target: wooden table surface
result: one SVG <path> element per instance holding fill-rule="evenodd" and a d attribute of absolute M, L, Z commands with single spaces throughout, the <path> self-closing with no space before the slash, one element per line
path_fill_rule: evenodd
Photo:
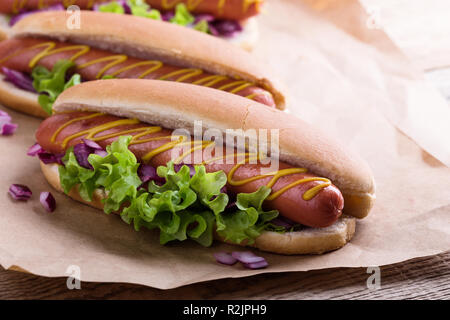
<path fill-rule="evenodd" d="M 381 288 L 369 290 L 366 283 L 370 275 L 365 268 L 343 268 L 327 269 L 304 272 L 294 272 L 278 274 L 264 274 L 246 278 L 217 280 L 195 284 L 169 290 L 160 290 L 139 285 L 116 283 L 97 283 L 81 282 L 81 290 L 69 290 L 66 285 L 66 278 L 47 278 L 4 269 L 0 267 L 0 299 L 450 299 L 450 251 L 439 255 L 424 257 L 381 267 Z M 450 102 L 450 68 L 427 72 L 426 79 L 435 85 Z"/>
<path fill-rule="evenodd" d="M 401 263 L 381 267 L 380 289 L 368 289 L 366 284 L 369 275 L 366 268 L 345 268 L 327 269 L 304 272 L 295 272 L 275 274 L 263 274 L 251 277 L 236 279 L 224 279 L 205 282 L 168 290 L 160 290 L 138 285 L 115 283 L 97 283 L 81 282 L 81 290 L 68 290 L 66 284 L 66 278 L 46 278 L 13 271 L 0 270 L 0 299 L 225 299 L 376 299 L 450 299 L 450 251 L 443 254 L 415 259 Z"/>

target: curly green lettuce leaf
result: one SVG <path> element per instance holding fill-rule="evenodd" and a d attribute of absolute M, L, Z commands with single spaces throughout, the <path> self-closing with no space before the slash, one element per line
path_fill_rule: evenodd
<path fill-rule="evenodd" d="M 42 66 L 37 66 L 32 70 L 33 86 L 38 93 L 40 93 L 38 100 L 39 103 L 48 114 L 52 114 L 52 107 L 55 100 L 62 92 L 68 88 L 81 83 L 81 78 L 79 74 L 75 74 L 66 82 L 66 74 L 69 69 L 75 66 L 74 62 L 62 59 L 57 62 L 50 71 L 46 68 Z"/>
<path fill-rule="evenodd" d="M 100 5 L 97 9 L 101 12 L 111 13 L 122 14 L 126 13 L 124 8 L 119 2 L 115 1 L 112 2 Z"/>
<path fill-rule="evenodd" d="M 94 178 L 95 172 L 80 166 L 77 161 L 75 155 L 73 151 L 73 146 L 67 150 L 65 156 L 61 159 L 65 165 L 58 168 L 59 172 L 60 180 L 61 185 L 65 193 L 69 193 L 73 187 L 78 186 L 78 190 L 83 200 L 88 201 L 92 201 L 92 195 L 96 187 Z"/>
<path fill-rule="evenodd" d="M 92 201 L 92 197 L 93 191 L 97 188 L 104 188 L 108 196 L 104 201 L 104 211 L 108 213 L 119 210 L 120 206 L 126 201 L 130 201 L 136 197 L 137 193 L 137 189 L 142 183 L 137 173 L 139 165 L 133 153 L 127 148 L 131 138 L 130 136 L 123 136 L 107 147 L 108 155 L 104 157 L 94 154 L 89 155 L 88 159 L 89 163 L 93 166 L 94 170 L 87 169 L 82 167 L 78 164 L 72 148 L 68 149 L 62 160 L 65 166 L 59 166 L 59 172 L 61 184 L 65 193 L 68 193 L 77 184 L 81 197 L 86 201 Z"/>
<path fill-rule="evenodd" d="M 158 10 L 154 9 L 150 9 L 150 7 L 145 1 L 141 0 L 130 0 L 127 2 L 131 10 L 131 14 L 135 16 L 139 16 L 141 17 L 148 18 L 156 20 L 161 20 L 161 14 Z"/>
<path fill-rule="evenodd" d="M 210 31 L 208 22 L 206 20 L 202 20 L 200 21 L 194 25 L 193 29 L 201 32 L 208 33 Z"/>
<path fill-rule="evenodd" d="M 171 22 L 179 25 L 186 26 L 195 22 L 195 18 L 188 10 L 185 4 L 181 3 L 180 3 L 176 5 L 175 10 L 174 16 L 170 19 L 170 23 Z"/>
<path fill-rule="evenodd" d="M 226 175 L 223 171 L 219 171 L 211 173 L 206 173 L 206 170 L 204 166 L 195 166 L 196 172 L 192 178 L 190 184 L 191 187 L 197 194 L 201 203 L 210 209 L 214 214 L 216 218 L 217 230 L 223 230 L 225 226 L 220 215 L 225 209 L 229 201 L 228 195 L 224 193 L 221 193 L 221 189 L 225 186 L 227 179 Z"/>
<path fill-rule="evenodd" d="M 190 239 L 206 246 L 212 245 L 214 230 L 230 242 L 240 243 L 246 239 L 250 244 L 266 228 L 271 228 L 270 221 L 278 215 L 277 211 L 262 211 L 262 202 L 271 192 L 271 188 L 261 187 L 257 192 L 237 195 L 237 210 L 233 212 L 224 211 L 230 199 L 227 194 L 221 192 L 228 179 L 223 171 L 207 173 L 204 166 L 195 166 L 195 173 L 191 178 L 189 166 L 184 165 L 176 172 L 172 162 L 157 168 L 157 174 L 165 180 L 165 184 L 159 185 L 151 181 L 146 189 L 142 188 L 142 183 L 137 173 L 139 165 L 135 156 L 128 148 L 132 136 L 122 136 L 106 148 L 107 154 L 104 158 L 95 154 L 89 154 L 88 161 L 92 166 L 92 170 L 79 166 L 72 147 L 68 149 L 63 159 L 64 166 L 59 166 L 60 181 L 65 193 L 69 193 L 75 186 L 84 200 L 92 201 L 94 189 L 102 188 L 107 196 L 104 200 L 104 211 L 108 213 L 121 211 L 121 219 L 132 226 L 138 231 L 143 227 L 149 229 L 157 229 L 160 233 L 160 243 L 164 244 L 175 240 L 182 241 Z"/>
<path fill-rule="evenodd" d="M 241 193 L 237 195 L 237 200 L 236 204 L 239 210 L 222 215 L 223 221 L 225 228 L 221 230 L 217 230 L 219 235 L 228 241 L 239 244 L 246 240 L 248 244 L 253 244 L 254 241 L 269 224 L 269 222 L 278 216 L 278 210 L 266 211 L 262 210 L 262 203 L 271 194 L 271 189 L 265 186 L 261 186 L 255 193 Z"/>

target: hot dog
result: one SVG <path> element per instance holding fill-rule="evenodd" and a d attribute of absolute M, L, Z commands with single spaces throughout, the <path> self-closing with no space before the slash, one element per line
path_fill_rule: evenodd
<path fill-rule="evenodd" d="M 257 37 L 256 22 L 253 18 L 258 15 L 264 0 L 145 0 L 45 0 L 2 0 L 0 4 L 0 14 L 8 14 L 12 16 L 9 25 L 12 26 L 24 16 L 32 12 L 45 10 L 60 11 L 73 5 L 77 6 L 82 10 L 92 10 L 96 11 L 120 13 L 161 20 L 185 26 L 237 43 L 246 49 L 250 49 Z"/>
<path fill-rule="evenodd" d="M 76 32 L 63 28 L 68 38 L 64 43 L 54 39 L 60 32 L 58 27 L 50 31 L 45 25 L 43 31 L 32 34 L 40 37 L 29 37 L 30 29 L 34 29 L 36 23 L 42 23 L 50 16 L 59 23 L 63 23 L 64 14 L 39 13 L 26 18 L 14 27 L 18 32 L 15 38 L 0 42 L 0 72 L 8 76 L 8 71 L 13 70 L 29 76 L 34 75 L 33 70 L 39 67 L 44 67 L 50 71 L 61 61 L 66 61 L 73 64 L 67 73 L 80 75 L 81 81 L 90 81 L 107 77 L 152 79 L 191 83 L 233 93 L 272 107 L 283 107 L 283 98 L 267 80 L 263 74 L 257 75 L 263 68 L 252 63 L 255 67 L 243 65 L 253 59 L 243 51 L 227 44 L 188 30 L 183 30 L 186 34 L 167 28 L 161 30 L 159 22 L 149 20 L 144 24 L 140 24 L 144 29 L 135 33 L 138 38 L 142 37 L 143 41 L 136 41 L 135 46 L 147 44 L 152 46 L 141 50 L 121 48 L 125 43 L 121 38 L 126 29 L 122 28 L 122 23 L 130 23 L 133 18 L 110 15 L 111 19 L 117 20 L 119 34 L 114 30 L 105 30 L 102 26 L 104 14 L 90 12 L 84 15 L 84 30 L 88 25 L 93 32 L 85 31 L 83 40 L 79 40 Z M 26 106 L 26 110 L 21 110 L 35 115 L 46 116 L 38 106 Z M 108 38 L 107 42 L 98 41 L 91 45 L 89 38 L 97 33 L 100 29 L 103 37 Z M 160 36 L 172 37 L 170 42 L 164 40 Z M 200 48 L 192 48 L 191 40 Z M 20 103 L 8 103 L 13 107 Z M 231 59 L 225 53 L 233 55 Z M 155 34 L 152 40 L 150 34 Z M 2 102 L 8 104 L 7 100 Z"/>
<path fill-rule="evenodd" d="M 271 186 L 274 194 L 290 185 L 295 185 L 281 193 L 271 201 L 267 201 L 266 207 L 270 209 L 276 209 L 284 216 L 295 222 L 311 227 L 326 227 L 336 222 L 342 213 L 344 201 L 339 189 L 333 185 L 321 180 L 314 180 L 320 178 L 310 173 L 294 173 L 303 169 L 294 167 L 282 162 L 276 174 L 290 170 L 294 172 L 281 177 Z M 36 134 L 36 139 L 40 146 L 45 150 L 54 154 L 65 153 L 69 147 L 82 143 L 87 134 L 72 138 L 81 131 L 88 130 L 98 131 L 94 139 L 104 149 L 119 137 L 124 132 L 134 129 L 151 129 L 156 128 L 140 122 L 136 124 L 115 126 L 108 129 L 99 131 L 95 128 L 114 123 L 124 119 L 116 116 L 83 112 L 70 112 L 72 113 L 57 114 L 45 120 L 40 126 Z M 228 177 L 226 188 L 232 194 L 256 192 L 261 186 L 268 185 L 274 176 L 268 176 L 264 178 L 242 184 L 238 184 L 233 181 L 244 181 L 251 178 L 265 166 L 260 163 L 237 165 L 238 159 L 238 150 L 223 150 L 222 155 L 234 155 L 234 164 L 222 163 L 215 153 L 203 150 L 202 158 L 205 164 L 206 172 L 224 171 Z M 145 163 L 155 167 L 162 166 L 182 155 L 181 149 L 173 159 L 172 148 L 163 148 L 171 141 L 165 137 L 171 137 L 173 130 L 163 129 L 140 137 L 129 148 L 135 155 L 140 163 Z M 308 191 L 320 185 L 324 187 L 312 199 L 306 200 L 302 197 Z M 145 155 L 161 147 L 164 151 L 145 161 Z M 193 155 L 189 154 L 178 162 L 193 163 Z M 141 131 L 130 132 L 131 136 L 141 133 Z M 297 184 L 302 180 L 308 180 L 308 182 Z M 154 139 L 151 141 L 138 143 L 148 139 Z M 115 137 L 102 139 L 111 135 Z M 194 140 L 191 147 L 195 146 Z"/>
<path fill-rule="evenodd" d="M 84 81 L 96 80 L 106 76 L 113 76 L 119 78 L 132 78 L 151 79 L 184 82 L 203 85 L 247 97 L 271 107 L 276 107 L 272 96 L 269 92 L 246 81 L 233 79 L 229 77 L 210 74 L 200 69 L 184 68 L 166 64 L 158 60 L 146 60 L 133 58 L 126 55 L 119 55 L 103 50 L 94 49 L 88 46 L 73 48 L 75 44 L 29 38 L 6 40 L 0 43 L 0 66 L 30 74 L 35 66 L 40 65 L 51 70 L 60 59 L 71 60 L 76 64 L 74 72 L 79 73 Z M 53 53 L 42 56 L 42 53 L 50 48 Z M 43 57 L 38 60 L 35 59 L 40 55 Z"/>
<path fill-rule="evenodd" d="M 70 158 L 76 147 L 88 143 L 94 143 L 111 153 L 104 159 L 110 159 L 114 148 L 118 152 L 117 142 L 128 138 L 127 148 L 136 158 L 139 166 L 163 167 L 160 172 L 171 172 L 169 166 L 188 164 L 196 168 L 191 179 L 195 180 L 203 168 L 207 174 L 222 175 L 223 185 L 218 186 L 227 195 L 212 193 L 207 198 L 209 202 L 220 198 L 237 199 L 238 207 L 242 211 L 242 197 L 255 197 L 266 190 L 256 223 L 257 227 L 251 227 L 234 239 L 235 233 L 226 231 L 235 227 L 242 218 L 236 213 L 224 212 L 215 216 L 217 227 L 216 238 L 237 244 L 254 246 L 263 250 L 287 254 L 324 252 L 340 247 L 349 241 L 354 231 L 355 222 L 353 217 L 363 218 L 369 211 L 374 201 L 374 183 L 370 170 L 362 160 L 330 138 L 295 117 L 273 109 L 264 108 L 241 97 L 190 84 L 135 79 L 127 80 L 91 81 L 68 89 L 59 96 L 54 107 L 56 113 L 41 124 L 36 134 L 37 142 L 46 153 L 65 156 L 60 164 L 60 182 L 51 164 L 42 164 L 45 176 L 52 185 L 61 191 L 61 185 L 70 196 L 96 207 L 103 207 L 99 199 L 87 201 L 78 194 L 80 187 L 72 184 L 67 190 L 68 172 L 74 172 Z M 227 128 L 247 130 L 276 129 L 280 130 L 278 169 L 261 174 L 269 166 L 257 152 L 226 145 L 213 149 L 219 140 L 199 140 L 195 137 L 181 139 L 173 130 L 184 126 L 190 132 L 194 131 L 191 121 L 201 119 L 207 129 L 215 129 L 225 134 Z M 302 227 L 282 231 L 273 229 L 274 225 L 270 223 L 276 215 Z M 132 198 L 117 204 L 115 212 L 127 215 L 130 208 L 144 210 Z M 102 195 L 107 204 L 114 191 L 105 186 Z M 90 170 L 99 170 L 94 160 L 90 159 L 92 165 Z M 168 189 L 164 187 L 148 187 L 148 193 L 154 188 Z M 212 177 L 207 181 L 217 181 L 221 179 Z M 102 182 L 95 182 L 96 187 L 102 186 Z M 210 112 L 219 106 L 221 111 Z M 222 217 L 226 226 L 221 229 Z M 157 193 L 149 196 L 159 198 Z"/>

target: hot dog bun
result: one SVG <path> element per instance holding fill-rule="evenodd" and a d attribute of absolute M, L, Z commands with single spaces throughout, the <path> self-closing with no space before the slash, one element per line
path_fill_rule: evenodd
<path fill-rule="evenodd" d="M 121 117 L 136 118 L 143 122 L 161 126 L 169 129 L 186 128 L 192 132 L 194 121 L 201 120 L 204 129 L 214 128 L 224 132 L 228 129 L 269 129 L 279 129 L 279 138 L 280 160 L 295 166 L 303 167 L 314 173 L 331 179 L 343 194 L 345 203 L 344 213 L 359 218 L 365 217 L 372 207 L 375 197 L 375 183 L 369 166 L 357 155 L 346 148 L 334 139 L 325 135 L 317 128 L 304 122 L 290 114 L 275 109 L 267 108 L 256 102 L 217 90 L 189 84 L 152 80 L 122 79 L 117 80 L 89 81 L 68 89 L 61 94 L 54 105 L 54 112 L 83 111 L 96 111 Z"/>
<path fill-rule="evenodd" d="M 8 106 L 14 106 L 15 110 L 29 114 L 37 117 L 44 118 L 49 116 L 41 107 L 38 102 L 38 94 L 19 89 L 12 84 L 4 80 L 5 76 L 0 74 L 0 95 L 2 103 Z"/>
<path fill-rule="evenodd" d="M 356 218 L 344 215 L 340 217 L 338 221 L 326 228 L 307 228 L 300 231 L 288 232 L 282 234 L 269 231 L 265 231 L 257 238 L 252 246 L 258 249 L 269 252 L 288 255 L 297 254 L 319 254 L 341 248 L 352 238 L 355 232 L 356 222 Z M 51 186 L 60 192 L 63 192 L 60 183 L 57 164 L 45 164 L 40 162 L 42 172 Z M 76 189 L 74 187 L 69 194 L 71 198 L 95 208 L 103 210 L 103 205 L 102 201 L 105 197 L 105 193 L 99 189 L 95 190 L 93 196 L 93 201 L 89 202 L 83 200 Z M 222 241 L 217 235 L 216 239 Z"/>
<path fill-rule="evenodd" d="M 118 53 L 122 53 L 140 59 L 160 60 L 166 63 L 187 68 L 199 68 L 210 73 L 238 78 L 250 82 L 269 91 L 272 95 L 278 108 L 284 109 L 285 99 L 282 93 L 282 87 L 267 69 L 267 65 L 256 61 L 254 57 L 244 50 L 214 37 L 183 27 L 154 20 L 131 16 L 85 11 L 81 11 L 81 29 L 69 29 L 66 25 L 68 16 L 66 12 L 41 12 L 26 17 L 19 21 L 12 29 L 13 37 L 42 37 L 62 41 L 85 44 L 96 48 Z M 29 105 L 31 110 L 35 105 Z"/>
<path fill-rule="evenodd" d="M 226 41 L 243 49 L 248 51 L 252 51 L 256 44 L 258 40 L 259 36 L 259 31 L 258 22 L 256 17 L 253 17 L 239 22 L 242 26 L 243 30 L 234 36 L 229 38 L 220 38 L 221 40 Z M 12 33 L 12 29 L 9 25 L 9 20 L 8 16 L 4 14 L 0 14 L 0 41 L 7 38 Z"/>

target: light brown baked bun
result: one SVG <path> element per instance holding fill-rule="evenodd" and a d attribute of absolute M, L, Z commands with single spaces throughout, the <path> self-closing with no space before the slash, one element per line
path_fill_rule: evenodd
<path fill-rule="evenodd" d="M 81 29 L 70 29 L 66 27 L 68 16 L 67 12 L 50 11 L 37 13 L 25 17 L 12 27 L 11 37 L 37 37 L 84 44 L 101 49 L 124 54 L 143 59 L 156 59 L 171 64 L 188 68 L 200 68 L 210 73 L 235 77 L 251 82 L 271 92 L 278 108 L 284 109 L 285 103 L 282 86 L 271 73 L 266 65 L 244 50 L 221 39 L 184 27 L 160 21 L 133 16 L 89 11 L 81 11 Z M 36 103 L 20 110 L 35 115 L 39 113 Z M 241 40 L 250 45 L 251 41 L 250 35 L 242 35 Z M 7 106 L 15 108 L 16 104 L 12 99 Z M 0 95 L 0 103 L 5 103 Z M 250 25 L 257 21 L 248 21 Z M 17 105 L 21 98 L 17 96 Z"/>
<path fill-rule="evenodd" d="M 252 51 L 256 44 L 258 40 L 259 36 L 259 30 L 258 26 L 257 17 L 253 17 L 243 21 L 239 21 L 243 28 L 243 30 L 234 36 L 229 38 L 219 38 L 244 49 L 248 51 Z M 12 31 L 12 29 L 9 25 L 9 19 L 8 15 L 4 14 L 0 14 L 0 41 L 7 38 Z"/>
<path fill-rule="evenodd" d="M 267 231 L 263 232 L 255 241 L 252 246 L 260 250 L 274 253 L 290 255 L 297 254 L 319 254 L 338 249 L 342 247 L 351 240 L 355 232 L 356 222 L 356 218 L 344 215 L 339 218 L 333 225 L 325 228 L 306 228 L 299 231 L 282 233 Z M 58 164 L 45 164 L 40 161 L 41 169 L 46 179 L 53 188 L 62 193 L 63 193 L 59 178 L 58 168 Z M 95 208 L 103 210 L 103 205 L 102 201 L 106 196 L 105 192 L 99 188 L 95 190 L 93 196 L 93 200 L 90 202 L 83 200 L 78 192 L 77 188 L 73 188 L 69 194 L 71 198 Z M 223 241 L 216 234 L 216 240 Z"/>

